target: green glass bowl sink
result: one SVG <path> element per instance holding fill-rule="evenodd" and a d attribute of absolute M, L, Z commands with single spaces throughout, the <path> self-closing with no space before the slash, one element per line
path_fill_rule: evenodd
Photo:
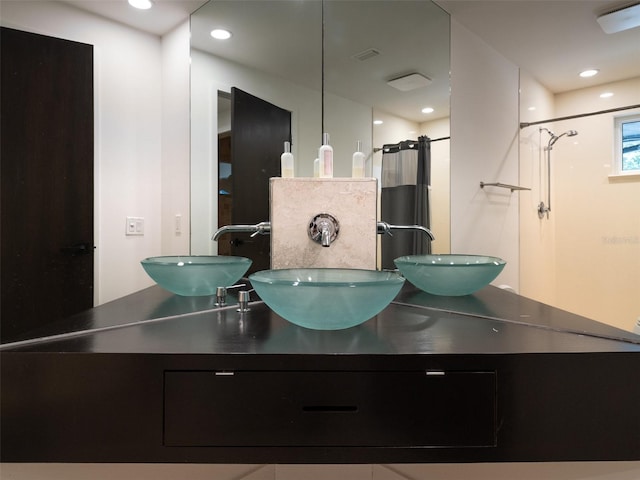
<path fill-rule="evenodd" d="M 394 260 L 396 266 L 407 280 L 420 289 L 430 294 L 445 296 L 460 296 L 470 294 L 484 287 L 494 280 L 504 268 L 506 262 L 500 258 L 488 256 L 474 255 L 446 254 L 434 255 L 414 255 L 400 257 Z"/>
<path fill-rule="evenodd" d="M 293 324 L 316 330 L 336 330 L 349 328 L 358 325 L 375 316 L 393 300 L 406 280 L 398 272 L 352 269 L 322 268 L 302 268 L 300 269 L 266 270 L 257 272 L 249 276 L 252 286 L 263 301 L 276 313 Z"/>
<path fill-rule="evenodd" d="M 215 295 L 217 287 L 231 286 L 245 274 L 253 262 L 249 258 L 230 256 L 159 256 L 147 258 L 141 261 L 142 266 L 148 275 L 161 287 L 173 293 L 184 296 L 198 296 Z"/>

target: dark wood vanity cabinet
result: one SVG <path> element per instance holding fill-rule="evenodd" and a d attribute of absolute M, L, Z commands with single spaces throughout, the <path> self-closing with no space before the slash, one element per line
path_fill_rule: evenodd
<path fill-rule="evenodd" d="M 640 460 L 640 337 L 533 302 L 493 287 L 463 298 L 435 298 L 405 288 L 398 298 L 375 318 L 358 327 L 340 331 L 312 331 L 287 323 L 259 302 L 252 302 L 250 311 L 239 315 L 235 306 L 217 308 L 202 300 L 174 296 L 154 287 L 87 312 L 29 341 L 0 346 L 0 452 L 3 462 L 340 463 L 507 462 Z"/>

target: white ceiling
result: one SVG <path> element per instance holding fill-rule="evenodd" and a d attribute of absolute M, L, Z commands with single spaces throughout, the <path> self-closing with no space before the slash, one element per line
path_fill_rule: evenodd
<path fill-rule="evenodd" d="M 130 6 L 126 0 L 59 0 L 65 3 L 146 32 L 161 36 L 169 32 L 189 18 L 190 14 L 208 1 L 206 0 L 152 0 L 154 4 L 150 10 L 138 10 Z"/>
<path fill-rule="evenodd" d="M 552 92 L 556 93 L 618 80 L 640 76 L 640 27 L 615 34 L 605 34 L 596 21 L 598 16 L 609 11 L 639 2 L 627 0 L 435 0 L 443 9 L 450 13 L 455 21 L 474 33 L 507 58 L 528 71 Z M 191 13 L 206 2 L 202 0 L 154 0 L 155 5 L 151 10 L 137 11 L 128 6 L 125 0 L 66 0 L 70 4 L 153 34 L 163 35 L 188 18 Z M 593 79 L 578 78 L 578 72 L 588 67 L 600 69 L 601 73 Z M 365 11 L 361 21 L 368 22 Z"/>
<path fill-rule="evenodd" d="M 613 34 L 604 33 L 597 22 L 598 15 L 640 2 L 624 0 L 435 0 L 438 4 L 451 14 L 453 19 L 477 35 L 507 58 L 530 73 L 553 93 L 557 93 L 614 81 L 640 76 L 640 27 Z M 600 69 L 600 74 L 590 79 L 579 78 L 577 73 L 588 68 Z"/>

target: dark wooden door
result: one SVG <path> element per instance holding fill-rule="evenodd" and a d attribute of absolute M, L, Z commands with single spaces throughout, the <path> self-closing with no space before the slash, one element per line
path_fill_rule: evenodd
<path fill-rule="evenodd" d="M 94 159 L 93 128 L 93 46 L 11 29 L 1 28 L 1 53 L 1 304 L 0 336 L 4 342 L 23 337 L 29 331 L 93 306 L 93 165 Z"/>
<path fill-rule="evenodd" d="M 234 87 L 232 88 L 231 131 L 231 153 L 233 194 L 232 199 L 232 224 L 253 224 L 269 220 L 269 179 L 280 175 L 280 157 L 283 151 L 285 141 L 291 141 L 291 112 L 274 105 Z M 232 242 L 232 254 L 251 258 L 253 262 L 250 272 L 262 270 L 270 268 L 270 239 L 268 235 L 258 235 L 252 238 L 247 234 L 240 233 L 226 238 Z"/>

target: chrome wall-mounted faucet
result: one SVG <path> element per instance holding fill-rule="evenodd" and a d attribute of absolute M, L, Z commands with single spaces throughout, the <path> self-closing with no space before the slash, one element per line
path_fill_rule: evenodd
<path fill-rule="evenodd" d="M 321 213 L 316 215 L 310 220 L 308 230 L 309 237 L 315 242 L 320 244 L 324 247 L 330 247 L 337 237 L 340 229 L 338 220 L 333 215 L 326 213 Z"/>
<path fill-rule="evenodd" d="M 214 241 L 218 241 L 219 237 L 226 233 L 241 232 L 248 233 L 252 233 L 250 237 L 254 237 L 259 234 L 263 235 L 270 234 L 271 229 L 271 225 L 269 221 L 264 221 L 254 225 L 230 225 L 224 226 L 220 228 L 213 234 L 212 239 Z"/>
<path fill-rule="evenodd" d="M 434 241 L 435 237 L 431 231 L 427 228 L 423 226 L 419 225 L 392 225 L 386 222 L 377 222 L 377 234 L 387 234 L 392 236 L 391 230 L 406 230 L 421 231 L 429 237 L 430 241 Z"/>

